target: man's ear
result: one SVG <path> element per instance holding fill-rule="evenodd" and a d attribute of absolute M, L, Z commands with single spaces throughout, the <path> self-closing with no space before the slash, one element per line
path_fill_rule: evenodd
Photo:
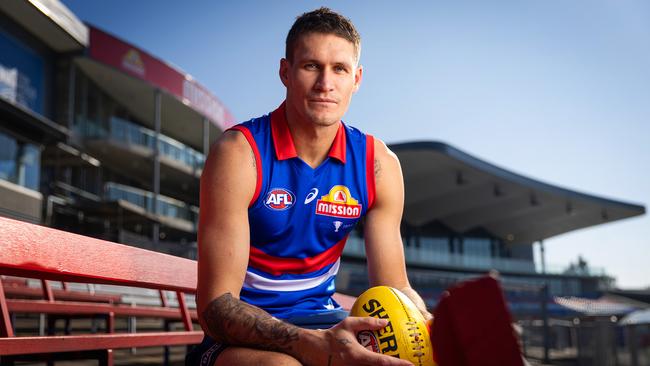
<path fill-rule="evenodd" d="M 353 91 L 356 92 L 358 91 L 361 84 L 362 79 L 363 75 L 363 67 L 364 66 L 360 65 L 356 68 L 354 75 L 355 80 L 354 81 L 354 86 Z"/>
<path fill-rule="evenodd" d="M 287 87 L 288 81 L 289 75 L 288 77 L 289 72 L 290 64 L 288 60 L 284 58 L 283 57 L 280 61 L 279 74 L 281 80 L 285 87 Z"/>

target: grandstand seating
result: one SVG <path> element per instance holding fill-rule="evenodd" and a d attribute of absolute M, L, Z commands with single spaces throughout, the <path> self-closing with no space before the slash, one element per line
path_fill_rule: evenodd
<path fill-rule="evenodd" d="M 27 279 L 10 277 L 8 278 L 0 278 L 0 282 L 3 286 L 5 294 L 10 297 L 23 298 L 39 298 L 76 301 L 108 303 L 117 303 L 121 301 L 121 296 L 112 294 L 99 294 L 92 291 L 81 291 L 69 289 L 65 282 L 62 283 L 62 289 L 53 289 L 48 280 L 41 280 L 41 288 L 29 286 Z"/>
<path fill-rule="evenodd" d="M 5 296 L 4 286 L 0 286 L 0 360 L 4 365 L 28 357 L 46 360 L 85 357 L 99 359 L 101 365 L 113 365 L 113 349 L 140 347 L 182 345 L 199 343 L 204 333 L 195 326 L 196 312 L 188 309 L 185 294 L 194 295 L 196 286 L 196 261 L 189 260 L 60 231 L 8 219 L 0 218 L 0 274 L 46 280 L 117 285 L 176 292 L 179 307 L 175 308 L 168 306 L 134 306 L 122 304 L 60 300 L 55 297 L 61 292 L 53 292 L 42 299 L 10 299 Z M 108 333 L 71 335 L 15 336 L 10 314 L 14 312 L 75 315 L 81 316 L 106 315 L 108 322 L 107 327 Z M 115 333 L 114 328 L 115 316 L 143 316 L 182 321 L 184 329 L 179 331 L 166 331 L 134 333 Z M 10 283 L 17 284 L 14 279 Z"/>

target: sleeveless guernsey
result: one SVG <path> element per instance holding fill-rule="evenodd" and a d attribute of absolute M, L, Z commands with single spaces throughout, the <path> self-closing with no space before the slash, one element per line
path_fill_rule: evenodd
<path fill-rule="evenodd" d="M 348 235 L 358 221 L 372 205 L 374 198 L 374 148 L 373 137 L 341 122 L 327 158 L 316 168 L 312 168 L 298 157 L 286 120 L 284 103 L 270 114 L 243 123 L 231 128 L 243 133 L 255 154 L 257 174 L 256 190 L 248 210 L 250 229 L 250 255 L 245 280 L 240 295 L 242 300 L 265 310 L 275 317 L 284 319 L 316 314 L 341 309 L 331 297 L 335 290 L 335 280 L 340 264 L 340 257 Z"/>

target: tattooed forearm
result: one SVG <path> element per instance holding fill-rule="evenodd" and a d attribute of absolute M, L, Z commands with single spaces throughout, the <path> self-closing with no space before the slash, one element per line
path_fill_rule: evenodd
<path fill-rule="evenodd" d="M 374 172 L 375 178 L 376 180 L 379 176 L 381 172 L 381 164 L 379 160 L 377 159 L 375 159 L 374 162 Z"/>
<path fill-rule="evenodd" d="M 281 321 L 262 310 L 233 297 L 231 293 L 225 293 L 211 302 L 202 315 L 208 327 L 210 335 L 218 341 L 232 345 L 249 346 L 260 349 L 284 352 L 291 351 L 299 337 L 299 328 L 290 324 Z"/>

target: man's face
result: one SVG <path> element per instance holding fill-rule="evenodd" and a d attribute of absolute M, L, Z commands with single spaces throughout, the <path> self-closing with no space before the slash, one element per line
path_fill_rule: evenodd
<path fill-rule="evenodd" d="M 358 90 L 362 76 L 362 67 L 357 65 L 357 55 L 353 44 L 347 40 L 332 34 L 316 33 L 310 33 L 300 37 L 295 45 L 292 62 L 282 58 L 280 69 L 280 76 L 287 89 L 287 107 L 299 118 L 323 126 L 327 126 L 337 123 L 343 116 L 347 110 L 353 93 Z"/>

